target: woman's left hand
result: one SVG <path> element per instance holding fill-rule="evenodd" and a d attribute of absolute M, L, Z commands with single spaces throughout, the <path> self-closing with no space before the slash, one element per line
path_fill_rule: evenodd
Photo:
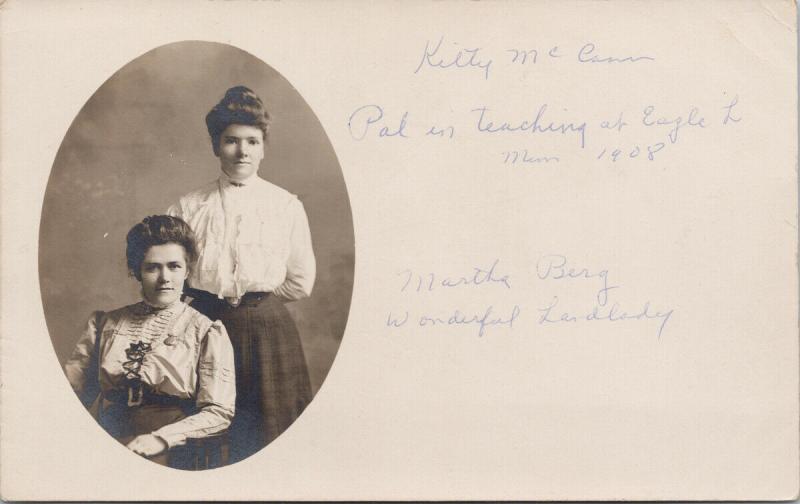
<path fill-rule="evenodd" d="M 155 456 L 162 453 L 167 450 L 168 447 L 165 441 L 155 435 L 149 434 L 139 435 L 126 445 L 131 450 L 140 455 L 147 457 Z"/>

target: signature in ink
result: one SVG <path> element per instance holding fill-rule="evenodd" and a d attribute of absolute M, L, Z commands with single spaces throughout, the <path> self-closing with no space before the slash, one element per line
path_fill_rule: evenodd
<path fill-rule="evenodd" d="M 478 68 L 483 70 L 485 80 L 488 80 L 491 66 L 493 62 L 492 59 L 482 60 L 479 54 L 482 48 L 460 48 L 455 54 L 451 54 L 446 57 L 441 55 L 444 36 L 442 36 L 435 45 L 432 45 L 430 40 L 426 42 L 425 50 L 421 59 L 417 67 L 414 71 L 415 75 L 425 66 L 444 69 L 451 68 Z"/>
<path fill-rule="evenodd" d="M 499 259 L 495 259 L 493 263 L 488 267 L 473 267 L 472 272 L 466 275 L 448 276 L 443 277 L 433 273 L 421 274 L 409 269 L 404 270 L 397 274 L 406 278 L 400 290 L 401 292 L 412 289 L 417 292 L 426 291 L 432 291 L 436 288 L 442 287 L 447 288 L 452 288 L 466 286 L 476 286 L 498 284 L 511 290 L 510 275 L 498 273 L 497 270 Z"/>
<path fill-rule="evenodd" d="M 619 286 L 609 286 L 608 275 L 608 270 L 602 270 L 593 272 L 586 268 L 577 268 L 569 265 L 566 256 L 555 254 L 549 254 L 541 257 L 536 264 L 536 270 L 538 278 L 542 280 L 583 279 L 599 278 L 602 287 L 597 291 L 596 299 L 599 306 L 605 306 L 608 301 L 608 292 L 613 289 L 619 288 Z"/>

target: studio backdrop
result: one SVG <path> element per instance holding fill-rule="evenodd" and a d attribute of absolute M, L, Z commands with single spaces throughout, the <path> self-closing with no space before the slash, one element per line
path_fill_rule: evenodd
<path fill-rule="evenodd" d="M 220 176 L 219 160 L 214 154 L 203 118 L 231 86 L 244 85 L 254 90 L 263 100 L 272 117 L 270 136 L 258 175 L 298 196 L 308 215 L 317 267 L 316 283 L 310 298 L 286 304 L 297 324 L 308 363 L 313 393 L 319 389 L 334 359 L 346 325 L 353 284 L 354 242 L 351 210 L 342 173 L 331 143 L 313 111 L 299 93 L 279 72 L 248 53 L 226 44 L 190 41 L 161 46 L 138 57 L 114 74 L 90 97 L 69 128 L 52 167 L 41 216 L 39 270 L 44 313 L 59 365 L 67 360 L 91 311 L 117 308 L 140 300 L 139 283 L 127 274 L 124 239 L 128 230 L 145 216 L 164 213 L 182 195 Z"/>

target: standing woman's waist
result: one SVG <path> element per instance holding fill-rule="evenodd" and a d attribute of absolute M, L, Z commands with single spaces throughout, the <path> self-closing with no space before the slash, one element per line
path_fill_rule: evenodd
<path fill-rule="evenodd" d="M 231 307 L 246 306 L 253 306 L 257 305 L 273 294 L 270 292 L 248 292 L 240 297 L 227 297 L 221 298 L 217 295 L 207 291 L 187 287 L 184 290 L 185 294 L 195 300 L 205 303 L 213 303 L 226 304 Z"/>

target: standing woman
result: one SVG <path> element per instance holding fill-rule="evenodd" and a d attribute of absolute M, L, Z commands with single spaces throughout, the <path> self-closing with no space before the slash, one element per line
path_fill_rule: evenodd
<path fill-rule="evenodd" d="M 228 90 L 223 98 L 205 117 L 214 153 L 220 160 L 221 173 L 219 178 L 184 196 L 167 212 L 188 222 L 197 236 L 199 257 L 189 279 L 188 295 L 194 299 L 192 306 L 213 320 L 220 320 L 228 331 L 234 350 L 237 389 L 236 414 L 230 428 L 231 462 L 244 459 L 272 441 L 300 415 L 312 398 L 307 366 L 297 328 L 283 303 L 310 296 L 315 279 L 316 269 L 307 217 L 302 204 L 295 195 L 258 177 L 257 173 L 268 137 L 270 117 L 260 98 L 250 89 L 239 85 Z"/>

